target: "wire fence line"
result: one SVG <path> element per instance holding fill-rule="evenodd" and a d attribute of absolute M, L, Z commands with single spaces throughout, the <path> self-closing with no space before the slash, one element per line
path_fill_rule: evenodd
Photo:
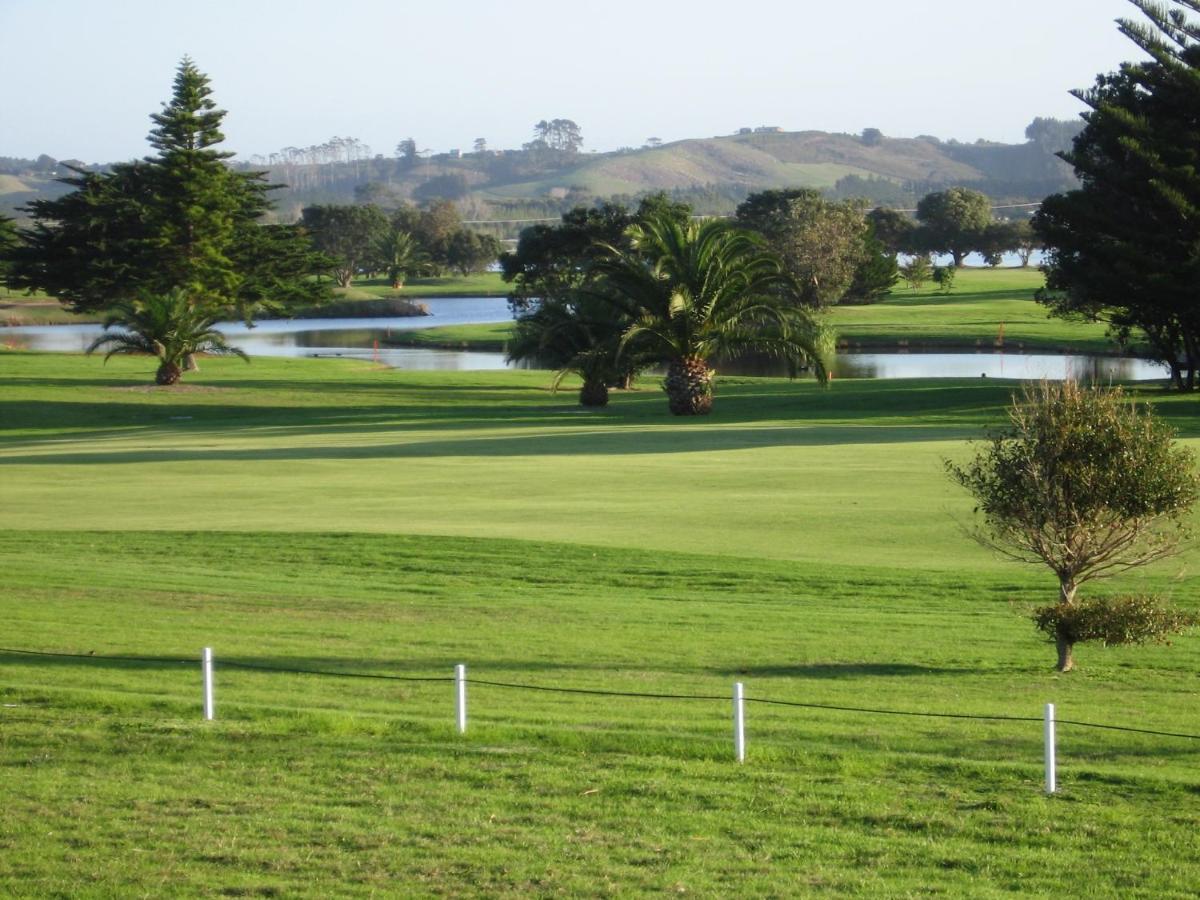
<path fill-rule="evenodd" d="M 828 704 L 746 696 L 744 702 L 754 704 L 876 715 L 985 721 L 1042 722 L 1042 717 L 1009 715 L 922 711 Z M 535 692 L 642 699 L 723 702 L 730 701 L 727 695 L 643 692 L 536 685 L 474 678 L 463 678 L 464 684 Z M 455 683 L 455 676 L 405 676 L 389 674 L 274 666 L 221 658 L 219 667 L 269 673 L 420 683 Z M 112 661 L 196 666 L 197 658 L 158 656 L 137 656 L 72 653 L 21 649 L 0 647 L 0 654 L 36 657 L 62 658 L 86 661 Z M 1068 719 L 1056 719 L 1055 724 L 1200 741 L 1200 734 L 1195 734 Z"/>

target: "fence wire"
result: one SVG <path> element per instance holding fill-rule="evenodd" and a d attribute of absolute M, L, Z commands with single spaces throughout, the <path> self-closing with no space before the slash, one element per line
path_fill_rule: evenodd
<path fill-rule="evenodd" d="M 1042 717 L 905 710 L 814 703 L 747 696 L 744 702 L 778 706 L 877 715 L 975 720 L 984 721 L 1043 722 Z M 466 684 L 538 692 L 640 699 L 729 702 L 731 697 L 722 695 L 683 694 L 560 687 L 466 678 Z M 425 683 L 450 683 L 455 681 L 454 676 L 404 676 L 385 674 L 271 666 L 226 659 L 215 660 L 215 666 L 271 673 Z M 154 657 L 69 653 L 7 648 L 0 648 L 0 654 L 73 659 L 88 661 L 110 661 L 199 665 L 199 658 Z M 1185 733 L 1067 719 L 1056 719 L 1055 724 L 1200 741 L 1200 734 Z"/>

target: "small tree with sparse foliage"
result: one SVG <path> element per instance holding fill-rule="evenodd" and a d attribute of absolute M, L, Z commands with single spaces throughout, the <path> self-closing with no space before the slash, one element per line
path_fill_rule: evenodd
<path fill-rule="evenodd" d="M 918 290 L 933 277 L 934 269 L 928 257 L 924 255 L 916 255 L 899 268 L 901 277 L 905 280 L 911 290 Z"/>
<path fill-rule="evenodd" d="M 1160 638 L 1195 623 L 1193 616 L 1174 610 L 1157 598 L 1077 599 L 1079 585 L 1175 555 L 1188 531 L 1186 515 L 1196 500 L 1198 486 L 1193 453 L 1175 445 L 1173 431 L 1147 409 L 1129 401 L 1120 389 L 1087 388 L 1069 381 L 1027 386 L 1009 410 L 1009 427 L 994 436 L 965 467 L 946 461 L 949 476 L 971 493 L 984 520 L 973 534 L 983 544 L 1014 560 L 1050 566 L 1059 581 L 1058 603 L 1035 611 L 1035 624 L 1055 639 L 1060 672 L 1074 668 L 1073 645 L 1096 639 L 1107 644 L 1138 643 Z"/>

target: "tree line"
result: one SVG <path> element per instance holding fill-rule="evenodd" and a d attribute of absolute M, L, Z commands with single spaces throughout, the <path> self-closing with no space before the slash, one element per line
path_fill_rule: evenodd
<path fill-rule="evenodd" d="M 332 272 L 339 286 L 348 287 L 354 277 L 385 272 L 393 289 L 400 289 L 409 278 L 425 275 L 442 275 L 448 270 L 464 275 L 485 270 L 497 261 L 501 247 L 498 239 L 463 226 L 457 208 L 450 201 L 436 201 L 423 211 L 406 205 L 388 212 L 375 205 L 320 205 L 304 208 L 300 222 L 311 237 L 315 248 L 333 261 Z"/>

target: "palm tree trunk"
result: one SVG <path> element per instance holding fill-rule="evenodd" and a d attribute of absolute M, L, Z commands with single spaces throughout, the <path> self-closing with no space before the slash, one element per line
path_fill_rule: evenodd
<path fill-rule="evenodd" d="M 609 389 L 603 378 L 590 380 L 584 380 L 580 393 L 580 405 L 587 407 L 605 407 L 609 401 Z"/>
<path fill-rule="evenodd" d="M 663 384 L 668 396 L 669 409 L 672 414 L 679 416 L 707 415 L 711 411 L 713 400 L 713 371 L 709 368 L 706 360 L 698 357 L 685 357 L 671 361 Z"/>
<path fill-rule="evenodd" d="M 167 386 L 178 383 L 182 375 L 182 369 L 177 363 L 169 362 L 163 362 L 159 367 L 156 373 L 155 380 L 156 385 Z"/>

